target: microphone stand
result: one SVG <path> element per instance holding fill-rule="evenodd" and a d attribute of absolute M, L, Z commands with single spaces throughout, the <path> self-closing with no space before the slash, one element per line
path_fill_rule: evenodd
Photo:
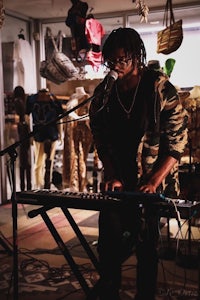
<path fill-rule="evenodd" d="M 35 135 L 42 128 L 58 122 L 58 121 L 71 113 L 80 107 L 93 100 L 96 96 L 97 95 L 93 95 L 93 96 L 86 99 L 81 102 L 77 105 L 62 114 L 61 113 L 58 117 L 51 121 L 40 125 L 32 131 L 24 138 L 23 139 L 16 142 L 4 149 L 0 151 L 0 156 L 7 154 L 10 156 L 11 161 L 10 165 L 11 171 L 12 185 L 13 183 L 12 190 L 11 200 L 12 204 L 13 232 L 13 298 L 14 300 L 18 300 L 18 245 L 18 236 L 17 232 L 18 226 L 17 222 L 18 212 L 17 208 L 16 189 L 16 179 L 15 168 L 16 168 L 15 164 L 17 156 L 17 153 L 16 148 L 22 144 L 25 140 L 29 139 Z"/>

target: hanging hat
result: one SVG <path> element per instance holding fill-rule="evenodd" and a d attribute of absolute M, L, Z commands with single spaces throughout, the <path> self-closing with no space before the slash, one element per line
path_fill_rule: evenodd
<path fill-rule="evenodd" d="M 180 87 L 175 85 L 175 87 L 177 91 L 181 101 L 186 99 L 189 98 L 190 94 L 190 92 L 185 90 L 181 90 L 181 88 Z"/>
<path fill-rule="evenodd" d="M 163 67 L 165 74 L 167 74 L 169 76 L 170 76 L 174 68 L 174 66 L 176 62 L 176 60 L 172 58 L 170 58 L 165 61 L 164 69 Z"/>
<path fill-rule="evenodd" d="M 200 86 L 196 86 L 198 85 L 194 86 L 192 90 L 190 92 L 190 97 L 193 98 L 200 98 Z"/>
<path fill-rule="evenodd" d="M 190 97 L 190 92 L 186 91 L 178 91 L 178 92 L 180 99 L 180 100 L 184 100 Z"/>
<path fill-rule="evenodd" d="M 148 62 L 148 68 L 151 70 L 159 71 L 161 69 L 160 64 L 161 63 L 157 60 L 151 60 L 149 61 Z"/>

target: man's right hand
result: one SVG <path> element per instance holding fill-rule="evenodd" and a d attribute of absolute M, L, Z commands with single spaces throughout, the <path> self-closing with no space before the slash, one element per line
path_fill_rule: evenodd
<path fill-rule="evenodd" d="M 103 183 L 101 187 L 102 191 L 121 191 L 123 190 L 123 186 L 121 182 L 120 181 L 116 179 L 112 179 L 112 180 L 107 181 L 104 183 Z"/>

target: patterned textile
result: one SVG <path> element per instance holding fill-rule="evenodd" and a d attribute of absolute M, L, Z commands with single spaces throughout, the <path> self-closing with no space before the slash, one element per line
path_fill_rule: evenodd
<path fill-rule="evenodd" d="M 69 187 L 75 191 L 85 191 L 87 182 L 86 173 L 86 163 L 87 157 L 91 147 L 92 141 L 92 136 L 90 131 L 88 118 L 80 118 L 88 114 L 88 105 L 86 104 L 76 109 L 75 114 L 71 114 L 66 118 L 66 122 L 64 126 L 64 143 L 63 166 L 63 181 L 64 187 Z M 77 99 L 73 99 L 69 101 L 67 109 L 71 109 L 72 102 L 78 104 L 80 103 L 90 96 L 86 94 Z"/>

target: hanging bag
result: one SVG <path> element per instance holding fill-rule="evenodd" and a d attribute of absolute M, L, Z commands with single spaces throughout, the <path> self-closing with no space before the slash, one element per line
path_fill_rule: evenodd
<path fill-rule="evenodd" d="M 73 77 L 77 75 L 78 73 L 77 69 L 69 58 L 69 57 L 65 55 L 62 51 L 63 40 L 63 36 L 61 31 L 59 31 L 57 36 L 58 44 L 59 45 L 54 54 L 52 57 L 52 61 L 55 65 L 56 67 L 60 68 L 60 69 L 68 79 Z M 54 47 L 56 47 L 56 44 L 54 38 L 53 40 L 53 36 L 51 36 L 52 40 L 53 44 L 54 42 Z"/>
<path fill-rule="evenodd" d="M 62 51 L 62 39 L 63 39 L 61 31 L 60 30 L 57 36 L 57 43 L 55 40 L 52 33 L 50 28 L 48 27 L 47 26 L 46 34 L 46 38 L 51 39 L 54 48 L 52 53 L 51 54 L 47 46 L 47 59 L 41 62 L 40 71 L 40 75 L 45 78 L 57 84 L 60 84 L 64 82 L 70 78 L 75 77 L 78 72 L 77 70 L 71 61 Z"/>
<path fill-rule="evenodd" d="M 182 43 L 183 37 L 182 21 L 181 19 L 175 22 L 174 13 L 173 14 L 172 4 L 172 0 L 167 0 L 164 13 L 163 24 L 166 28 L 162 30 L 157 33 L 157 53 L 168 54 L 169 54 L 175 51 L 179 48 Z"/>

